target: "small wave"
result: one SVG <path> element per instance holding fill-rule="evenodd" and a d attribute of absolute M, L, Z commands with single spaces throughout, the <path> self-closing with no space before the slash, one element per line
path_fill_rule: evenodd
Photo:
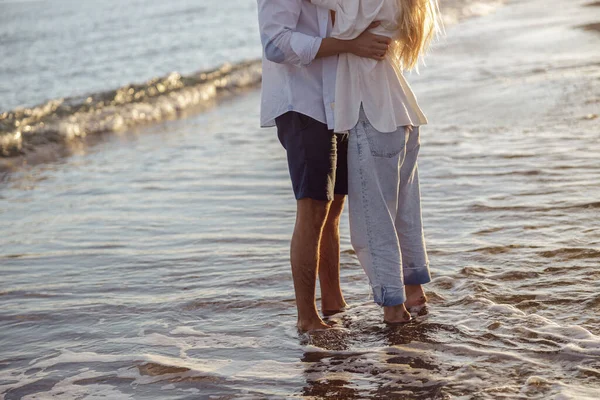
<path fill-rule="evenodd" d="M 544 206 L 527 206 L 523 205 L 503 206 L 496 206 L 479 203 L 473 204 L 469 206 L 469 210 L 476 212 L 499 211 L 512 211 L 535 212 L 548 212 L 556 210 L 567 210 L 590 209 L 600 208 L 600 202 L 592 202 L 588 203 L 584 203 L 568 205 Z"/>
<path fill-rule="evenodd" d="M 536 271 L 523 271 L 513 270 L 511 271 L 504 272 L 497 274 L 489 275 L 489 278 L 500 281 L 521 281 L 527 279 L 534 279 L 539 277 L 540 273 Z"/>
<path fill-rule="evenodd" d="M 600 23 L 589 23 L 591 24 L 581 25 L 578 27 L 587 31 L 600 32 Z"/>
<path fill-rule="evenodd" d="M 0 156 L 9 157 L 27 154 L 44 145 L 63 144 L 75 139 L 98 133 L 118 131 L 138 125 L 158 122 L 178 116 L 188 109 L 209 105 L 221 95 L 233 93 L 239 90 L 255 86 L 261 81 L 261 62 L 256 60 L 237 64 L 225 64 L 219 68 L 184 76 L 174 72 L 165 77 L 155 78 L 143 84 L 130 84 L 115 90 L 97 93 L 86 96 L 51 100 L 43 104 L 29 108 L 20 108 L 0 114 Z"/>
<path fill-rule="evenodd" d="M 540 207 L 523 206 L 521 205 L 507 206 L 495 206 L 483 204 L 477 203 L 479 204 L 474 204 L 469 206 L 469 210 L 475 212 L 501 211 L 527 211 L 525 212 L 543 211 L 547 209 Z"/>
<path fill-rule="evenodd" d="M 0 297 L 5 296 L 20 298 L 51 298 L 61 296 L 60 294 L 40 292 L 35 292 L 20 290 L 7 290 L 5 291 L 0 291 Z"/>
<path fill-rule="evenodd" d="M 537 246 L 529 246 L 517 244 L 509 244 L 511 245 L 497 246 L 493 246 L 483 247 L 471 250 L 468 252 L 487 254 L 492 255 L 508 253 L 516 249 L 518 250 L 525 249 L 537 248 Z"/>
<path fill-rule="evenodd" d="M 444 23 L 448 25 L 453 24 L 468 18 L 485 16 L 495 11 L 496 9 L 504 4 L 505 0 L 496 0 L 478 1 L 460 0 L 462 1 L 444 2 L 441 7 L 443 12 Z"/>
<path fill-rule="evenodd" d="M 147 362 L 138 366 L 141 375 L 154 376 L 183 373 L 191 371 L 190 368 L 166 365 L 151 362 Z"/>
<path fill-rule="evenodd" d="M 196 6 L 198 7 L 193 7 L 177 9 L 170 11 L 158 13 L 150 18 L 162 21 L 166 18 L 167 19 L 173 17 L 179 17 L 183 15 L 193 16 L 205 14 L 207 10 L 207 6 Z"/>
<path fill-rule="evenodd" d="M 538 254 L 545 258 L 561 258 L 571 260 L 581 259 L 596 258 L 600 258 L 600 250 L 589 248 L 562 248 L 553 250 L 545 251 Z"/>

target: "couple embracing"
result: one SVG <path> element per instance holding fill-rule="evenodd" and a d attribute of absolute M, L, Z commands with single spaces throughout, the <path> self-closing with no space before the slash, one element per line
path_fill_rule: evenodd
<path fill-rule="evenodd" d="M 414 68 L 437 30 L 438 13 L 436 0 L 258 0 L 259 25 L 263 50 L 263 76 L 261 110 L 261 126 L 276 126 L 279 139 L 286 151 L 290 175 L 297 204 L 296 221 L 291 243 L 291 262 L 298 315 L 298 329 L 303 332 L 329 328 L 318 313 L 315 301 L 316 279 L 320 281 L 322 315 L 328 316 L 341 312 L 347 307 L 340 286 L 340 255 L 339 222 L 347 194 L 349 205 L 351 243 L 369 280 L 375 302 L 383 308 L 383 321 L 389 324 L 402 324 L 411 320 L 410 310 L 424 306 L 427 300 L 422 287 L 431 280 L 423 233 L 417 158 L 420 146 L 419 127 L 427 122 L 402 72 Z"/>

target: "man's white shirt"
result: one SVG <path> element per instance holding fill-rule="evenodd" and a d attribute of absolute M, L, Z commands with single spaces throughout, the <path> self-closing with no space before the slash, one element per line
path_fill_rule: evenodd
<path fill-rule="evenodd" d="M 263 70 L 261 104 L 261 127 L 275 126 L 275 118 L 289 111 L 301 113 L 328 125 L 329 129 L 334 129 L 334 109 L 337 63 L 338 57 L 334 56 L 315 59 L 323 38 L 327 37 L 331 32 L 332 24 L 329 10 L 315 6 L 306 0 L 258 0 L 259 26 L 263 51 Z"/>

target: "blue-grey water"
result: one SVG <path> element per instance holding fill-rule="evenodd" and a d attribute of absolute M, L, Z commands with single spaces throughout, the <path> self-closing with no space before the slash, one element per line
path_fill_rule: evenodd
<path fill-rule="evenodd" d="M 295 209 L 284 154 L 273 130 L 258 128 L 259 94 L 255 89 L 239 90 L 173 117 L 121 128 L 113 133 L 63 140 L 64 150 L 47 162 L 23 165 L 26 155 L 4 159 L 13 166 L 0 180 L 0 399 L 413 399 L 597 399 L 600 392 L 600 127 L 600 43 L 598 2 L 525 0 L 510 3 L 488 15 L 448 25 L 446 38 L 436 45 L 420 74 L 408 78 L 432 124 L 422 130 L 421 168 L 425 226 L 434 279 L 426 288 L 432 304 L 413 324 L 393 329 L 382 324 L 381 311 L 371 302 L 367 281 L 351 249 L 346 218 L 342 224 L 342 284 L 351 308 L 335 319 L 341 328 L 323 335 L 299 336 L 295 329 L 295 308 L 287 253 Z M 3 74 L 15 67 L 30 77 L 1 76 L 0 111 L 28 107 L 65 96 L 88 95 L 180 71 L 184 78 L 196 71 L 259 57 L 254 1 L 200 2 L 0 2 L 0 67 Z M 29 29 L 42 40 L 36 53 L 24 44 L 5 44 Z M 467 1 L 459 8 L 447 8 L 448 15 L 467 15 L 484 6 Z M 92 61 L 83 61 L 68 48 L 84 54 L 84 44 L 89 42 Z M 56 86 L 44 85 L 42 75 L 58 77 Z M 27 59 L 45 67 L 17 66 Z M 150 43 L 162 49 L 153 59 Z M 4 57 L 7 48 L 21 61 Z M 207 29 L 219 21 L 224 30 Z M 124 110 L 113 104 L 114 116 Z"/>
<path fill-rule="evenodd" d="M 83 1 L 68 0 L 46 1 L 2 1 L 0 3 L 0 111 L 8 111 L 18 106 L 32 106 L 50 99 L 113 89 L 132 82 L 140 82 L 175 71 L 185 74 L 216 67 L 225 62 L 234 63 L 256 57 L 261 53 L 254 1 L 248 0 L 215 1 L 172 0 L 168 1 L 129 0 Z"/>

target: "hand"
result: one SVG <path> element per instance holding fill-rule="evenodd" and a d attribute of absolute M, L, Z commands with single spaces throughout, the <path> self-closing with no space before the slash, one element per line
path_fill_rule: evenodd
<path fill-rule="evenodd" d="M 392 40 L 388 37 L 374 34 L 368 31 L 380 25 L 380 22 L 376 21 L 371 24 L 363 33 L 356 38 L 349 41 L 349 49 L 351 53 L 361 57 L 369 58 L 377 60 L 383 60 L 388 50 Z"/>

